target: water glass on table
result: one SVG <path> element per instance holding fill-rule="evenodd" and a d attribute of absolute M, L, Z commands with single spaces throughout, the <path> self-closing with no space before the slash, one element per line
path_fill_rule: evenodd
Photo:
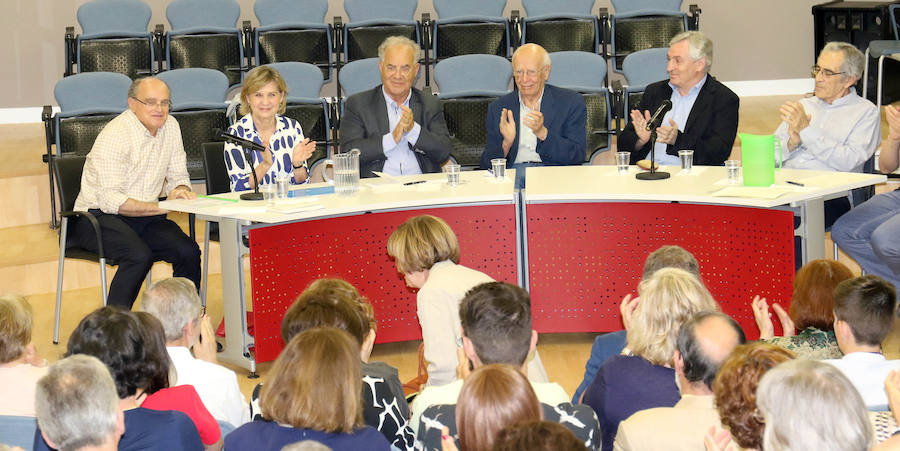
<path fill-rule="evenodd" d="M 630 152 L 615 152 L 617 170 L 618 174 L 627 174 L 629 169 L 630 161 Z"/>
<path fill-rule="evenodd" d="M 289 196 L 291 181 L 291 177 L 289 176 L 281 175 L 275 178 L 276 196 L 277 199 L 287 199 Z"/>
<path fill-rule="evenodd" d="M 501 180 L 505 179 L 506 163 L 506 158 L 497 158 L 491 160 L 492 169 L 491 169 L 495 179 Z"/>
<path fill-rule="evenodd" d="M 277 197 L 277 187 L 273 184 L 268 184 L 264 185 L 259 185 L 259 191 L 263 194 L 263 199 L 269 204 L 273 204 Z"/>
<path fill-rule="evenodd" d="M 726 170 L 728 183 L 733 185 L 740 183 L 740 178 L 741 160 L 726 160 L 725 163 Z"/>
<path fill-rule="evenodd" d="M 452 187 L 459 186 L 460 164 L 446 164 L 443 169 L 447 176 L 447 184 Z"/>
<path fill-rule="evenodd" d="M 686 174 L 690 173 L 693 165 L 693 155 L 694 151 L 692 150 L 683 149 L 678 151 L 678 154 L 681 166 L 682 171 L 681 172 Z"/>

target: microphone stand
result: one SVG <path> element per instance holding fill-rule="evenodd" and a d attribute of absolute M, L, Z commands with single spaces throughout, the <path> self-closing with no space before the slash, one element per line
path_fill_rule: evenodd
<path fill-rule="evenodd" d="M 251 200 L 249 201 L 263 200 L 264 198 L 263 194 L 259 192 L 259 184 L 252 158 L 252 150 L 246 147 L 241 145 L 240 147 L 244 153 L 245 157 L 249 164 L 254 182 L 254 192 L 250 193 L 244 193 L 240 195 L 240 200 Z"/>
<path fill-rule="evenodd" d="M 670 173 L 656 171 L 655 152 L 655 146 L 657 138 L 657 125 L 654 120 L 650 125 L 651 134 L 650 135 L 650 172 L 640 172 L 635 175 L 636 179 L 643 180 L 660 180 L 670 178 Z"/>

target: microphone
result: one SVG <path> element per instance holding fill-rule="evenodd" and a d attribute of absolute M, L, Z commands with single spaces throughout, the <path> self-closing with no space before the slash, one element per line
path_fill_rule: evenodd
<path fill-rule="evenodd" d="M 227 133 L 217 128 L 213 130 L 215 138 L 220 139 L 224 141 L 247 149 L 261 152 L 265 151 L 265 147 L 252 141 L 248 140 Z"/>
<path fill-rule="evenodd" d="M 665 114 L 672 108 L 672 102 L 669 100 L 664 100 L 656 111 L 647 123 L 645 130 L 649 131 L 653 128 L 658 127 L 661 123 Z"/>

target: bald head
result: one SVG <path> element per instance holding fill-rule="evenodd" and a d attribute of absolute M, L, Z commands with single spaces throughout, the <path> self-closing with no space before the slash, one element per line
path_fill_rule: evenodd
<path fill-rule="evenodd" d="M 544 85 L 549 76 L 551 65 L 550 56 L 544 48 L 537 44 L 529 43 L 520 47 L 513 53 L 512 64 L 513 73 L 516 85 L 520 94 L 525 101 L 530 101 L 540 97 L 543 91 Z"/>
<path fill-rule="evenodd" d="M 679 331 L 677 341 L 677 352 L 680 358 L 676 358 L 676 369 L 687 382 L 693 384 L 702 384 L 706 389 L 711 390 L 713 382 L 720 366 L 737 345 L 745 343 L 746 339 L 741 327 L 729 316 L 720 312 L 700 312 L 683 324 Z"/>
<path fill-rule="evenodd" d="M 154 137 L 157 130 L 163 126 L 167 120 L 171 101 L 169 88 L 166 83 L 156 77 L 146 77 L 134 81 L 129 89 L 128 96 L 128 105 L 131 110 Z"/>

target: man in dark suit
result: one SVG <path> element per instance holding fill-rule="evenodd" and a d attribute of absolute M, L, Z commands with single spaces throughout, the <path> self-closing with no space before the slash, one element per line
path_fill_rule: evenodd
<path fill-rule="evenodd" d="M 419 67 L 418 61 L 421 51 L 418 45 L 408 38 L 393 36 L 386 39 L 379 47 L 379 62 L 382 84 L 371 90 L 354 94 L 347 99 L 340 127 L 342 150 L 346 152 L 354 148 L 360 150 L 360 177 L 373 177 L 373 170 L 392 175 L 419 174 L 433 172 L 440 172 L 442 164 L 448 159 L 451 148 L 451 143 L 440 103 L 434 96 L 425 94 L 412 87 Z"/>
<path fill-rule="evenodd" d="M 525 168 L 529 166 L 554 165 L 576 165 L 584 162 L 586 145 L 586 107 L 582 96 L 574 91 L 546 84 L 551 68 L 550 57 L 544 48 L 536 44 L 525 44 L 517 49 L 512 58 L 513 73 L 517 90 L 492 102 L 489 106 L 486 117 L 487 143 L 481 158 L 481 168 L 491 168 L 491 159 L 506 158 L 508 167 L 516 168 L 516 188 L 523 188 L 525 184 Z"/>
<path fill-rule="evenodd" d="M 712 41 L 699 31 L 689 31 L 676 35 L 670 42 L 667 69 L 669 80 L 660 81 L 647 86 L 638 109 L 630 112 L 631 121 L 618 138 L 618 151 L 630 151 L 632 163 L 646 158 L 650 150 L 650 132 L 646 130 L 646 124 L 664 100 L 671 100 L 674 107 L 665 115 L 657 133 L 655 159 L 657 163 L 667 165 L 679 165 L 678 151 L 682 149 L 694 150 L 693 161 L 695 165 L 722 165 L 731 153 L 738 124 L 739 98 L 727 87 L 708 74 L 712 61 Z"/>

